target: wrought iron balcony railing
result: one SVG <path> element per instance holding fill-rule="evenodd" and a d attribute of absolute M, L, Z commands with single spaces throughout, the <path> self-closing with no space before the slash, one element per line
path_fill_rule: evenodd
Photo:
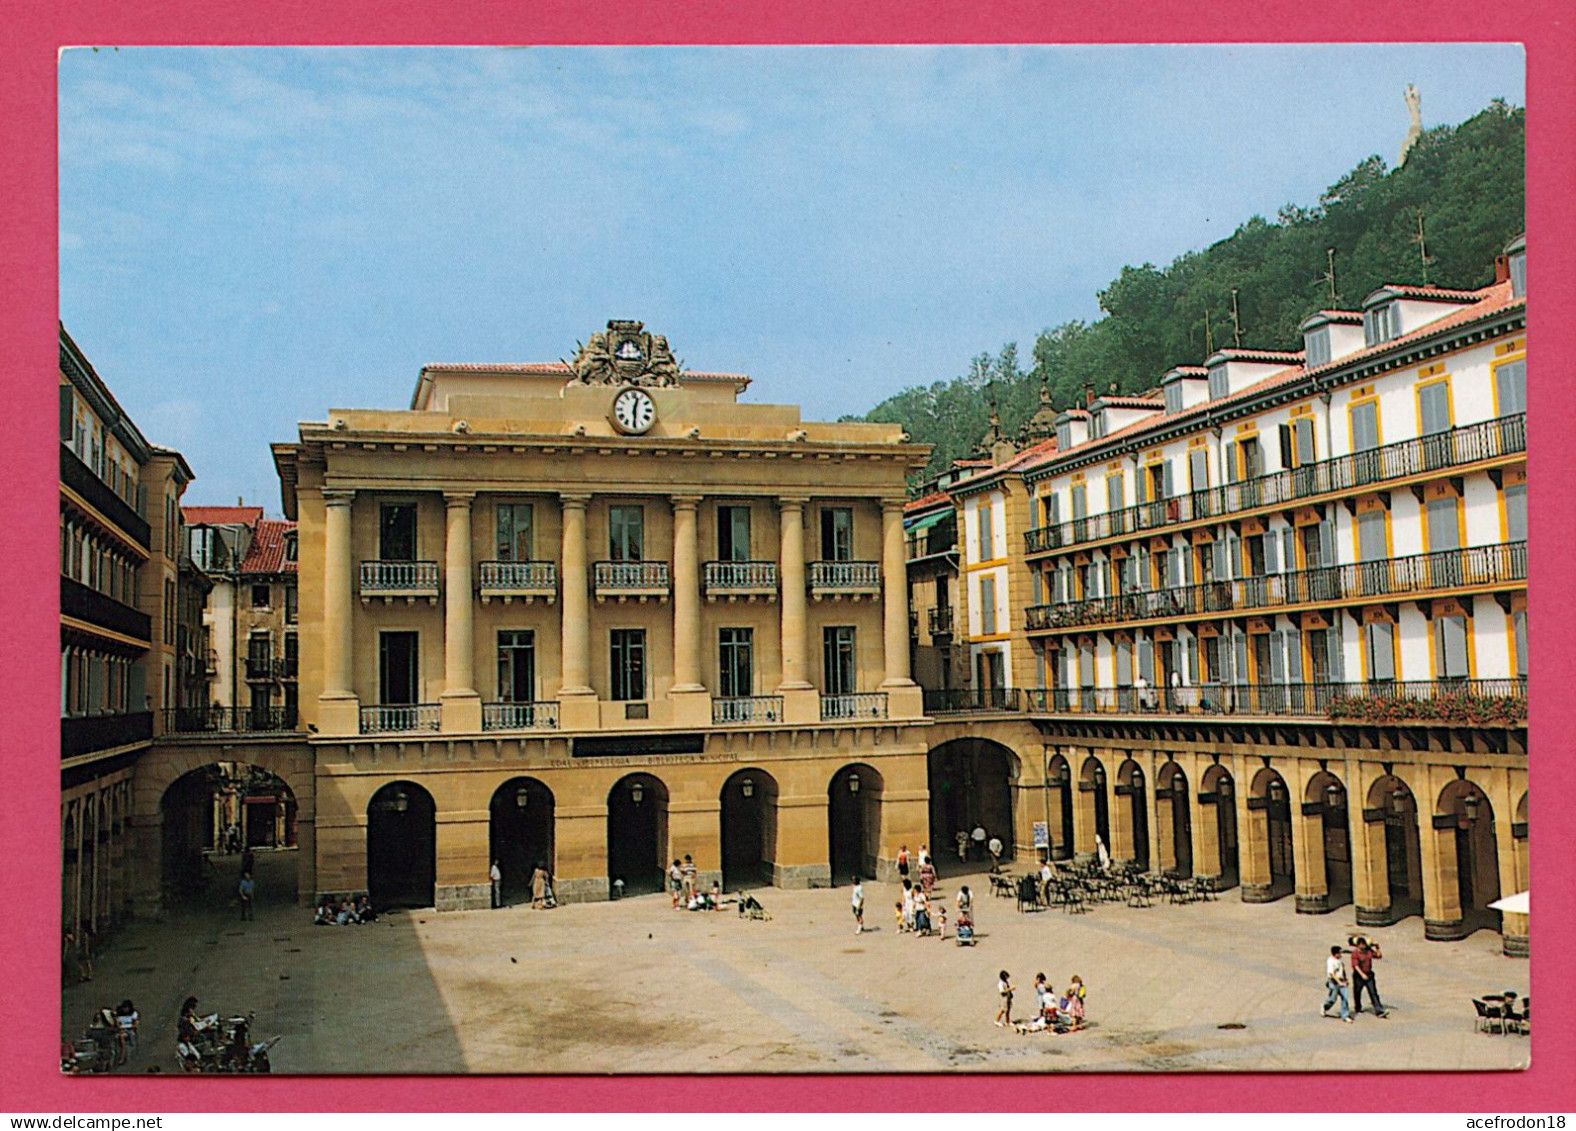
<path fill-rule="evenodd" d="M 441 718 L 441 706 L 437 704 L 364 705 L 360 710 L 360 733 L 365 734 L 374 734 L 429 731 L 434 732 L 439 730 Z"/>
<path fill-rule="evenodd" d="M 954 628 L 954 616 L 951 606 L 937 606 L 930 609 L 928 615 L 929 632 L 933 636 L 953 634 Z"/>
<path fill-rule="evenodd" d="M 439 567 L 437 561 L 402 561 L 370 560 L 361 562 L 361 594 L 424 595 L 437 592 L 439 585 Z"/>
<path fill-rule="evenodd" d="M 1525 414 L 1517 414 L 1481 422 L 1250 479 L 1025 531 L 1026 552 L 1033 555 L 1178 524 L 1217 518 L 1244 511 L 1357 488 L 1526 452 Z"/>
<path fill-rule="evenodd" d="M 749 723 L 776 723 L 783 720 L 783 696 L 754 696 L 714 698 L 712 702 L 713 723 L 719 725 Z"/>
<path fill-rule="evenodd" d="M 164 709 L 162 717 L 165 733 L 176 734 L 293 732 L 299 729 L 296 708 L 275 705 L 259 706 L 236 707 L 209 706 Z"/>
<path fill-rule="evenodd" d="M 989 712 L 1015 712 L 1023 709 L 1023 690 L 1015 688 L 986 687 L 982 688 L 928 689 L 923 692 L 924 713 L 931 715 Z"/>
<path fill-rule="evenodd" d="M 821 718 L 825 720 L 885 718 L 888 712 L 887 694 L 883 692 L 821 695 Z"/>
<path fill-rule="evenodd" d="M 1184 618 L 1213 613 L 1245 612 L 1289 606 L 1331 604 L 1470 588 L 1504 586 L 1525 582 L 1527 574 L 1526 542 L 1513 542 L 1318 568 L 1070 602 L 1029 606 L 1024 616 L 1027 631 L 1047 631 L 1093 625 Z"/>
<path fill-rule="evenodd" d="M 706 594 L 725 596 L 730 594 L 775 595 L 778 583 L 777 562 L 749 560 L 745 561 L 710 561 L 703 564 L 703 583 Z"/>
<path fill-rule="evenodd" d="M 538 730 L 558 729 L 558 703 L 554 701 L 507 702 L 483 703 L 483 731 Z"/>
<path fill-rule="evenodd" d="M 63 717 L 61 721 L 62 741 L 61 746 L 63 759 L 105 750 L 126 746 L 152 738 L 153 713 L 148 711 L 126 713 L 108 713 L 93 715 Z"/>
<path fill-rule="evenodd" d="M 809 586 L 812 591 L 835 591 L 860 592 L 879 591 L 881 584 L 881 567 L 878 561 L 816 561 L 809 564 Z"/>
<path fill-rule="evenodd" d="M 1237 684 L 1210 683 L 1193 687 L 1140 688 L 1122 687 L 1031 689 L 1023 692 L 1026 709 L 1032 713 L 1188 716 L 1243 715 L 1295 716 L 1372 723 L 1437 721 L 1477 725 L 1516 725 L 1526 720 L 1527 696 L 1526 679 L 1478 680 L 1462 678 L 1425 681 L 1394 681 Z"/>

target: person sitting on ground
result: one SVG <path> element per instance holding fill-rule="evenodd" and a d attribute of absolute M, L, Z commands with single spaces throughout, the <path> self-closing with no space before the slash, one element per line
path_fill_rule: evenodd
<path fill-rule="evenodd" d="M 708 897 L 709 910 L 719 910 L 722 904 L 722 892 L 719 883 L 714 881 Z"/>
<path fill-rule="evenodd" d="M 373 921 L 376 917 L 376 913 L 371 904 L 369 896 L 365 893 L 360 893 L 355 900 L 355 909 L 360 922 L 365 923 Z"/>
<path fill-rule="evenodd" d="M 325 894 L 318 901 L 314 914 L 314 925 L 333 925 L 338 911 L 331 896 Z"/>
<path fill-rule="evenodd" d="M 1086 992 L 1081 977 L 1075 974 L 1072 979 L 1059 1005 L 1058 1013 L 1071 1029 L 1078 1030 L 1084 1028 Z"/>
<path fill-rule="evenodd" d="M 114 1013 L 117 1029 L 117 1063 L 125 1063 L 129 1055 L 129 1050 L 137 1045 L 137 1034 L 139 1019 L 139 1014 L 129 997 L 117 1006 Z"/>

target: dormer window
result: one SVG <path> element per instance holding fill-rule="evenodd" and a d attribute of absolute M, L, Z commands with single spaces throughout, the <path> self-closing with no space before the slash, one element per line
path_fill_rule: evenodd
<path fill-rule="evenodd" d="M 1329 363 L 1331 359 L 1330 333 L 1327 326 L 1321 326 L 1304 334 L 1305 368 L 1312 369 Z"/>
<path fill-rule="evenodd" d="M 1209 399 L 1214 400 L 1222 399 L 1228 395 L 1229 389 L 1228 372 L 1226 364 L 1222 363 L 1209 369 L 1208 374 L 1208 385 Z"/>
<path fill-rule="evenodd" d="M 1056 442 L 1058 450 L 1067 451 L 1072 447 L 1072 428 L 1070 423 L 1061 423 L 1056 428 Z"/>
<path fill-rule="evenodd" d="M 1103 410 L 1092 413 L 1089 428 L 1090 439 L 1096 439 L 1103 438 L 1106 433 L 1106 423 L 1105 414 Z"/>
<path fill-rule="evenodd" d="M 286 561 L 294 562 L 297 561 L 297 538 L 295 534 L 288 534 L 284 540 L 284 555 Z"/>
<path fill-rule="evenodd" d="M 1175 381 L 1164 387 L 1165 414 L 1171 414 L 1181 413 L 1184 406 L 1183 389 L 1180 381 Z"/>
<path fill-rule="evenodd" d="M 1513 297 L 1520 298 L 1526 296 L 1526 257 L 1525 248 L 1509 255 L 1509 270 Z"/>
<path fill-rule="evenodd" d="M 1392 302 L 1380 305 L 1364 312 L 1363 318 L 1365 345 L 1374 346 L 1394 339 L 1400 336 L 1400 319 L 1398 305 Z"/>

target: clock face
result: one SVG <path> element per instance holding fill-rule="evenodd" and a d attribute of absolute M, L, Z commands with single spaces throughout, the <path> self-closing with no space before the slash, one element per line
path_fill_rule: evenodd
<path fill-rule="evenodd" d="M 615 426 L 625 433 L 638 434 L 646 432 L 654 423 L 656 415 L 655 405 L 649 394 L 639 388 L 628 388 L 617 394 L 612 407 L 612 418 Z"/>

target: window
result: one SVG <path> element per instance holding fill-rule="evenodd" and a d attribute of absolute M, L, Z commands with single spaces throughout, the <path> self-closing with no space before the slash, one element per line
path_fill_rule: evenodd
<path fill-rule="evenodd" d="M 1331 358 L 1330 334 L 1327 326 L 1323 326 L 1308 332 L 1304 335 L 1305 350 L 1305 368 L 1309 369 L 1328 364 Z"/>
<path fill-rule="evenodd" d="M 1509 256 L 1509 269 L 1513 297 L 1525 297 L 1527 284 L 1526 263 L 1526 253 L 1522 251 Z"/>
<path fill-rule="evenodd" d="M 1506 484 L 1503 493 L 1505 520 L 1505 539 L 1511 542 L 1526 541 L 1527 535 L 1526 483 Z"/>
<path fill-rule="evenodd" d="M 1511 616 L 1512 653 L 1514 660 L 1514 675 L 1525 676 L 1528 671 L 1527 628 L 1526 609 L 1516 609 Z"/>
<path fill-rule="evenodd" d="M 385 561 L 414 561 L 416 557 L 416 512 L 414 503 L 385 503 L 380 506 L 380 538 L 379 557 Z"/>
<path fill-rule="evenodd" d="M 1423 435 L 1447 431 L 1452 427 L 1449 389 L 1448 382 L 1438 381 L 1419 386 L 1417 392 L 1420 427 Z"/>
<path fill-rule="evenodd" d="M 1203 669 L 1197 676 L 1198 682 L 1229 683 L 1222 638 L 1218 636 L 1200 637 L 1201 643 Z"/>
<path fill-rule="evenodd" d="M 1244 479 L 1254 479 L 1264 475 L 1264 460 L 1262 447 L 1257 436 L 1248 436 L 1239 441 L 1237 445 L 1241 454 L 1241 471 Z"/>
<path fill-rule="evenodd" d="M 1378 404 L 1374 399 L 1352 404 L 1349 411 L 1351 448 L 1354 452 L 1370 450 L 1379 446 Z"/>
<path fill-rule="evenodd" d="M 1526 413 L 1526 360 L 1523 358 L 1499 364 L 1494 370 L 1496 412 L 1501 416 Z"/>
<path fill-rule="evenodd" d="M 996 579 L 991 575 L 980 578 L 979 593 L 982 635 L 994 635 L 997 631 Z"/>
<path fill-rule="evenodd" d="M 1209 486 L 1208 448 L 1200 447 L 1191 450 L 1188 455 L 1189 477 L 1189 489 L 1194 492 L 1206 490 Z"/>
<path fill-rule="evenodd" d="M 271 642 L 267 632 L 254 632 L 247 639 L 247 679 L 266 679 L 270 676 Z"/>
<path fill-rule="evenodd" d="M 533 505 L 521 503 L 498 503 L 495 508 L 496 546 L 497 560 L 520 562 L 531 560 L 533 533 Z"/>
<path fill-rule="evenodd" d="M 1184 403 L 1182 382 L 1178 380 L 1172 382 L 1164 387 L 1164 396 L 1165 414 L 1179 414 L 1183 409 Z"/>
<path fill-rule="evenodd" d="M 251 604 L 253 608 L 269 608 L 271 601 L 270 585 L 265 584 L 252 584 L 251 589 Z"/>
<path fill-rule="evenodd" d="M 821 539 L 822 559 L 828 561 L 853 561 L 852 528 L 853 521 L 851 508 L 829 507 L 821 509 Z"/>
<path fill-rule="evenodd" d="M 299 592 L 296 584 L 286 581 L 283 586 L 285 620 L 286 624 L 296 624 L 299 618 L 298 614 Z"/>
<path fill-rule="evenodd" d="M 299 642 L 298 635 L 293 632 L 285 633 L 283 640 L 284 656 L 284 677 L 292 679 L 298 675 L 299 667 Z"/>
<path fill-rule="evenodd" d="M 724 628 L 719 630 L 719 694 L 725 698 L 743 698 L 753 695 L 753 629 L 747 628 Z"/>
<path fill-rule="evenodd" d="M 1435 677 L 1441 680 L 1467 678 L 1469 674 L 1469 657 L 1467 619 L 1461 615 L 1437 615 L 1434 619 Z"/>
<path fill-rule="evenodd" d="M 1107 496 L 1107 510 L 1113 512 L 1120 510 L 1125 506 L 1125 498 L 1124 477 L 1121 472 L 1106 476 Z"/>
<path fill-rule="evenodd" d="M 1053 526 L 1060 523 L 1060 514 L 1059 495 L 1053 492 L 1047 492 L 1042 498 L 1042 505 L 1045 526 Z"/>
<path fill-rule="evenodd" d="M 1208 394 L 1210 400 L 1216 400 L 1226 397 L 1229 391 L 1228 369 L 1226 364 L 1220 364 L 1208 369 Z"/>
<path fill-rule="evenodd" d="M 853 695 L 857 690 L 855 655 L 855 629 L 851 626 L 831 626 L 823 629 L 823 659 L 825 692 L 830 695 Z"/>
<path fill-rule="evenodd" d="M 639 506 L 615 505 L 609 507 L 609 558 L 614 561 L 643 561 L 643 508 Z M 643 696 L 633 696 L 630 698 L 643 698 Z"/>
<path fill-rule="evenodd" d="M 298 560 L 298 537 L 293 533 L 286 535 L 284 542 L 285 560 L 290 562 L 294 562 Z"/>
<path fill-rule="evenodd" d="M 1106 412 L 1102 409 L 1094 412 L 1091 417 L 1089 428 L 1089 434 L 1091 439 L 1103 438 L 1106 434 Z"/>
<path fill-rule="evenodd" d="M 163 630 L 163 642 L 167 644 L 173 644 L 175 639 L 175 625 L 177 608 L 176 599 L 176 586 L 173 580 L 166 579 L 164 585 Z"/>
<path fill-rule="evenodd" d="M 976 516 L 978 535 L 979 561 L 994 561 L 994 521 L 992 508 L 988 502 L 981 502 L 977 509 Z"/>
<path fill-rule="evenodd" d="M 720 560 L 739 562 L 751 560 L 751 512 L 748 506 L 720 506 L 718 510 L 718 556 Z"/>
<path fill-rule="evenodd" d="M 1398 305 L 1392 302 L 1380 305 L 1364 312 L 1363 318 L 1365 345 L 1371 346 L 1392 340 L 1400 335 L 1400 314 Z"/>
<path fill-rule="evenodd" d="M 1080 483 L 1071 486 L 1071 508 L 1073 522 L 1081 521 L 1087 517 L 1087 489 L 1086 484 Z"/>
<path fill-rule="evenodd" d="M 1118 688 L 1131 687 L 1133 679 L 1132 646 L 1130 642 L 1120 639 L 1115 646 L 1115 664 L 1114 668 L 1115 684 Z"/>
<path fill-rule="evenodd" d="M 1091 690 L 1095 685 L 1095 646 L 1091 643 L 1080 645 L 1078 654 L 1079 676 L 1079 687 Z"/>
<path fill-rule="evenodd" d="M 1066 451 L 1072 447 L 1072 431 L 1071 422 L 1058 424 L 1056 429 L 1057 450 Z"/>
<path fill-rule="evenodd" d="M 1460 549 L 1460 532 L 1458 522 L 1458 501 L 1453 495 L 1428 500 L 1426 508 L 1428 552 Z"/>
<path fill-rule="evenodd" d="M 1286 469 L 1309 466 L 1316 461 L 1316 454 L 1314 422 L 1312 416 L 1301 416 L 1279 427 L 1282 468 Z"/>
<path fill-rule="evenodd" d="M 1357 514 L 1356 520 L 1358 537 L 1358 561 L 1369 562 L 1382 560 L 1389 556 L 1386 516 L 1384 511 L 1378 508 Z"/>
<path fill-rule="evenodd" d="M 384 705 L 411 705 L 419 702 L 418 655 L 418 633 L 409 631 L 379 632 L 379 702 Z"/>
<path fill-rule="evenodd" d="M 646 699 L 646 689 L 644 663 L 645 635 L 644 629 L 613 629 L 611 633 L 611 699 L 617 701 L 636 701 Z"/>
<path fill-rule="evenodd" d="M 527 703 L 535 701 L 535 665 L 534 632 L 519 630 L 500 630 L 498 634 L 497 660 L 498 668 L 498 697 L 502 703 Z"/>

